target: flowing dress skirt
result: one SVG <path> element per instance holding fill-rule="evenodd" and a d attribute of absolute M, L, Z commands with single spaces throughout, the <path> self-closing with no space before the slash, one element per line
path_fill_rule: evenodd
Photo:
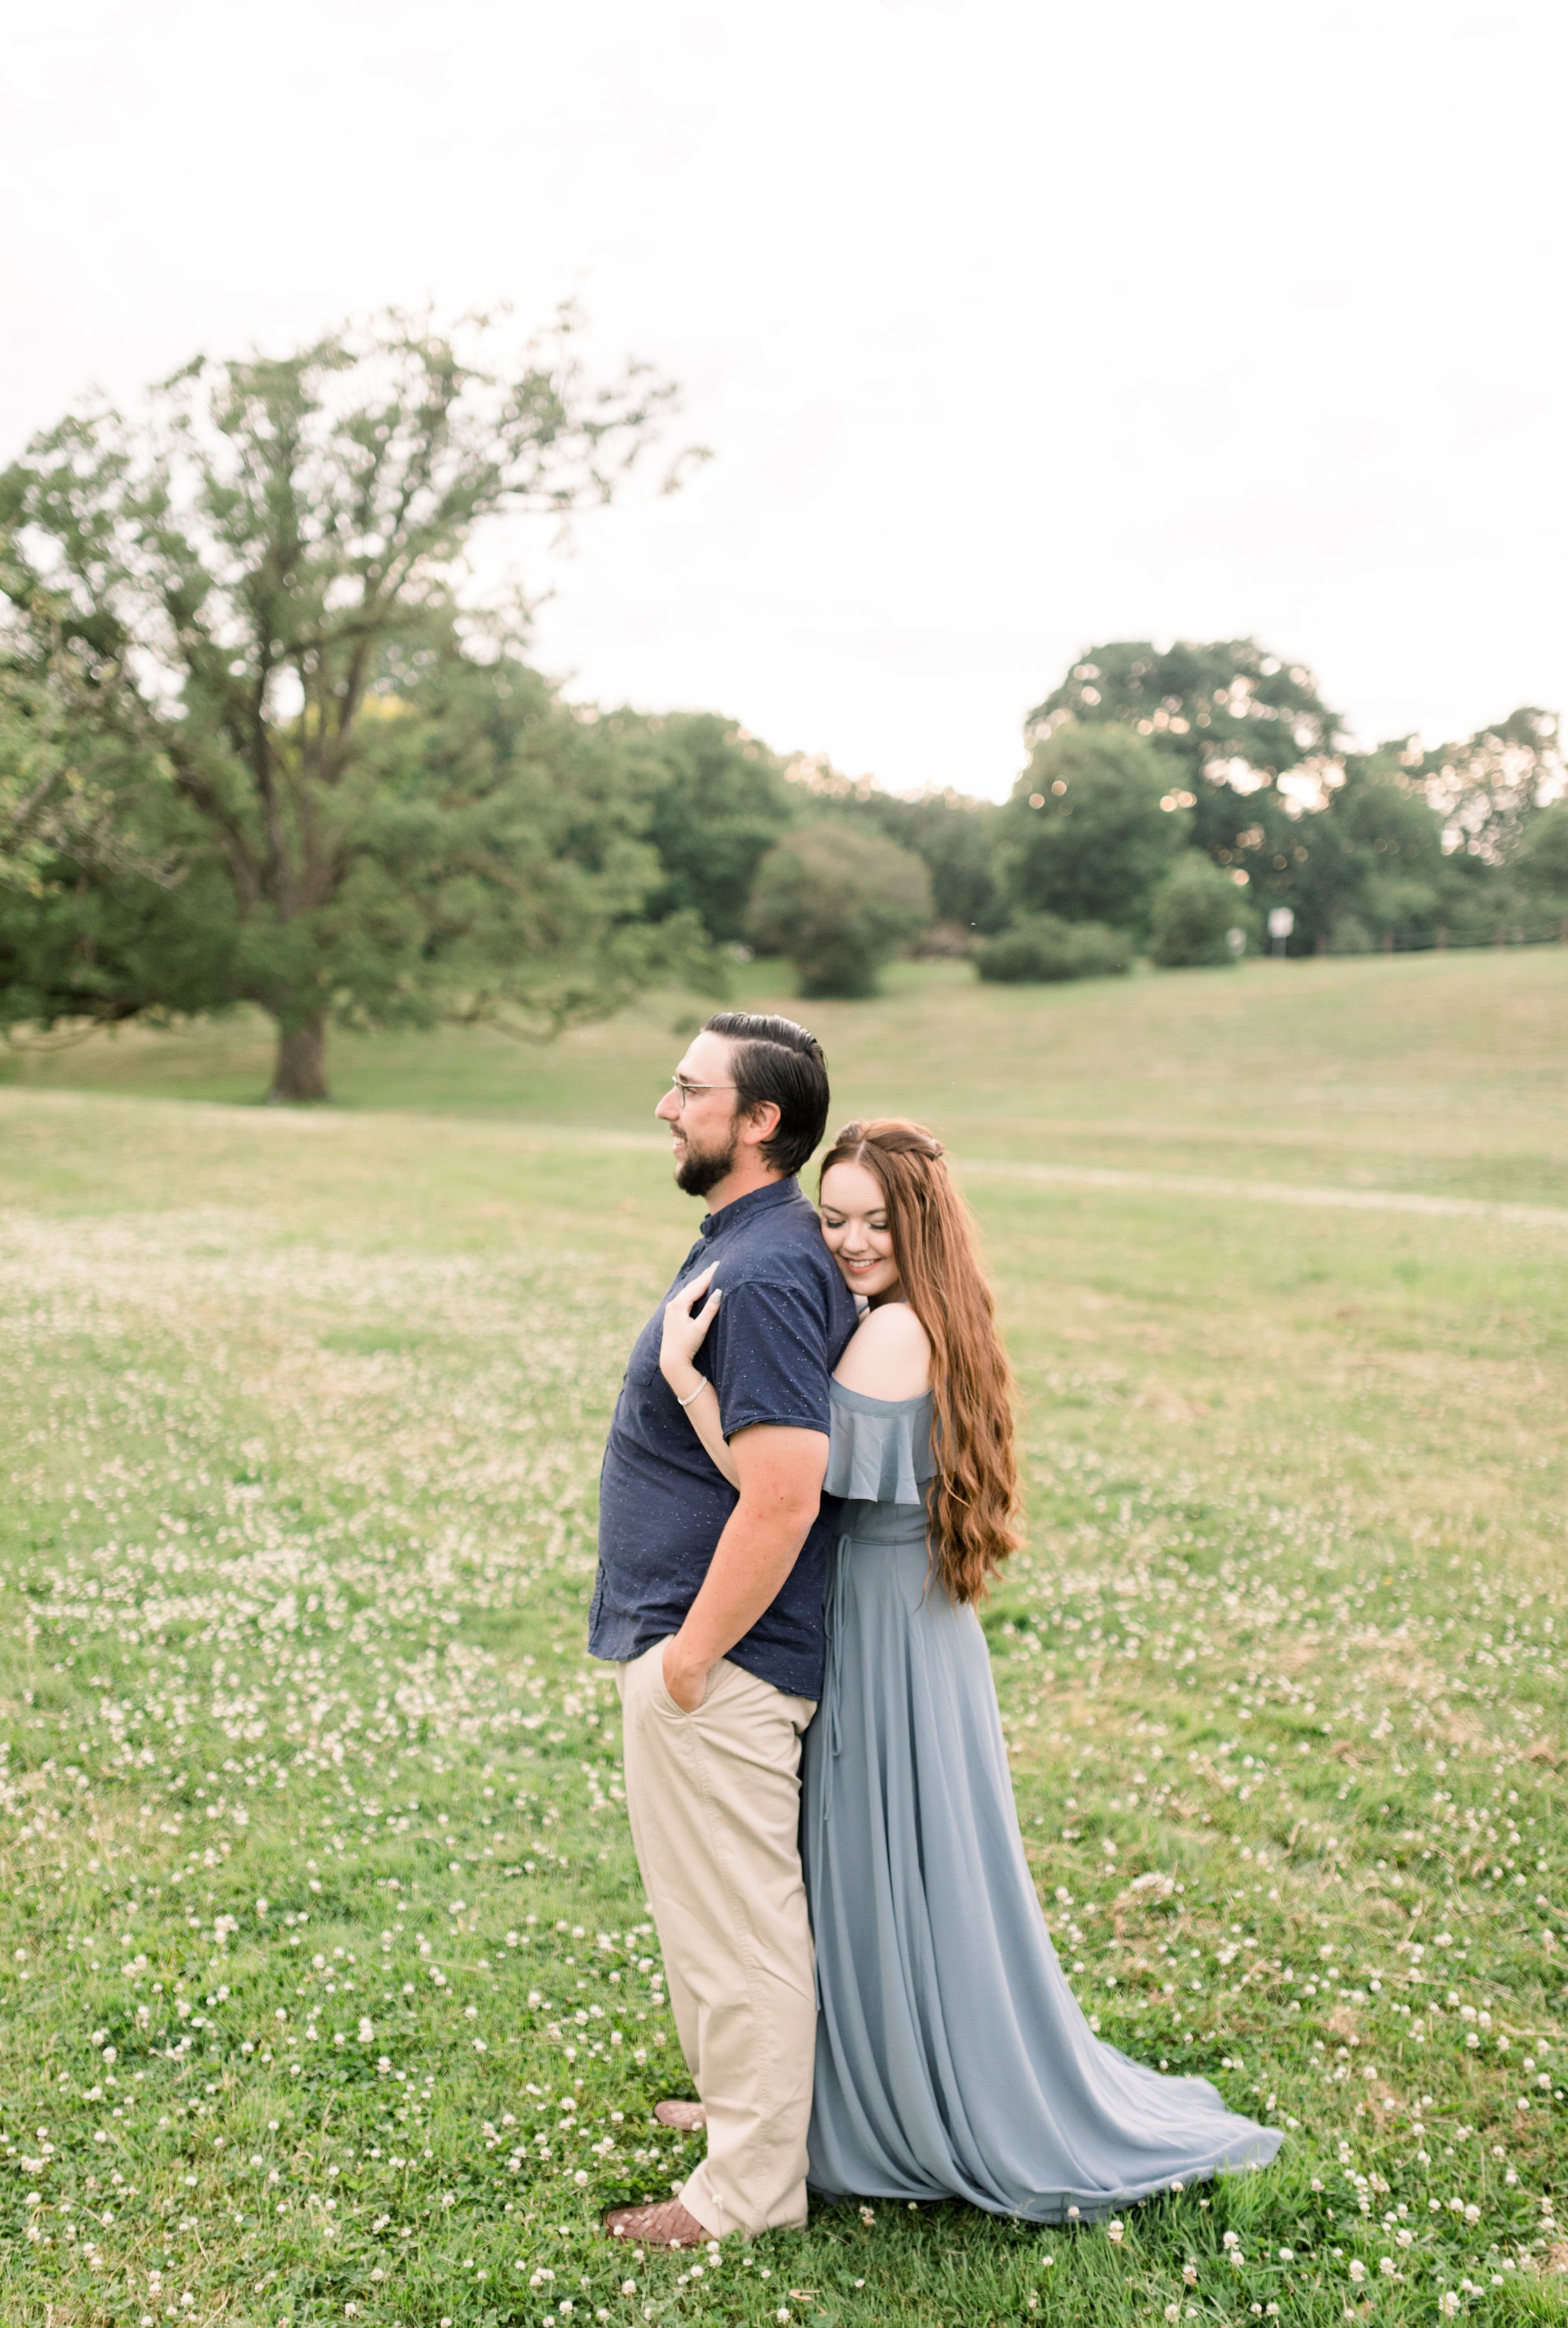
<path fill-rule="evenodd" d="M 804 1741 L 802 1852 L 814 1932 L 820 2001 L 808 2180 L 818 2193 L 921 2201 L 959 2197 L 980 2208 L 1044 2223 L 1101 2218 L 1165 2188 L 1272 2159 L 1283 2136 L 1230 2112 L 1207 2079 L 1160 2075 L 1094 2036 L 1065 1976 L 1046 1929 L 1023 1850 L 987 1648 L 974 1608 L 955 1605 L 929 1577 L 924 1510 L 905 1506 L 849 1502 L 830 1570 L 828 1668 L 822 1702 Z"/>

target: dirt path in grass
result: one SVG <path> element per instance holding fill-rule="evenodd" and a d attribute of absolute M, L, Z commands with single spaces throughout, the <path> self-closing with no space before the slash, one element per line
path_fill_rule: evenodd
<path fill-rule="evenodd" d="M 486 1119 L 406 1110 L 268 1111 L 202 1101 L 128 1102 L 95 1094 L 25 1092 L 0 1089 L 0 1120 L 82 1113 L 141 1105 L 177 1122 L 233 1129 L 241 1122 L 248 1139 L 356 1140 L 378 1121 L 418 1122 L 437 1137 L 458 1131 L 465 1141 L 551 1149 L 616 1150 L 667 1154 L 667 1141 L 659 1133 L 497 1115 Z M 1537 1228 L 1568 1230 L 1568 1207 L 1371 1187 L 1286 1183 L 1261 1178 L 1175 1173 L 1066 1162 L 1036 1162 L 953 1154 L 953 1162 L 962 1174 L 1053 1187 L 1148 1194 L 1173 1198 L 1214 1197 L 1291 1206 L 1471 1220 Z"/>
<path fill-rule="evenodd" d="M 959 1172 L 1053 1185 L 1181 1196 L 1207 1196 L 1303 1207 L 1329 1207 L 1365 1212 L 1388 1212 L 1425 1216 L 1469 1218 L 1568 1230 L 1568 1208 L 1409 1192 L 1328 1186 L 1301 1186 L 1269 1181 L 1202 1175 L 1171 1175 L 1112 1168 L 953 1157 Z"/>

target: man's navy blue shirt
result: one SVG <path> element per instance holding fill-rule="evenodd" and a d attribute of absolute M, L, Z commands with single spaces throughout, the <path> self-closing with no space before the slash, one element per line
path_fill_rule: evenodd
<path fill-rule="evenodd" d="M 830 1432 L 830 1376 L 859 1319 L 854 1301 L 824 1244 L 816 1213 L 792 1177 L 750 1192 L 708 1216 L 664 1301 L 712 1261 L 724 1298 L 696 1361 L 716 1386 L 725 1437 L 758 1423 Z M 720 1535 L 739 1498 L 711 1460 L 658 1368 L 663 1306 L 661 1302 L 634 1347 L 611 1426 L 600 1478 L 599 1564 L 590 1615 L 589 1651 L 602 1659 L 628 1660 L 679 1629 L 705 1577 Z M 790 1575 L 772 1605 L 728 1654 L 737 1665 L 789 1694 L 818 1698 L 822 1681 L 825 1555 L 837 1502 L 827 1497 Z"/>

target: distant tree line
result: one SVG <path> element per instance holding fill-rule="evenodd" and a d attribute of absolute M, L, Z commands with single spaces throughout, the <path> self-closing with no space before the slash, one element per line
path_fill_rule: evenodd
<path fill-rule="evenodd" d="M 1091 896 L 1078 882 L 1070 835 L 1088 784 L 1116 828 L 1097 850 L 1104 920 L 1158 939 L 1161 897 L 1177 874 L 1197 893 L 1192 868 L 1178 860 L 1151 881 L 1156 822 L 1163 821 L 1170 858 L 1191 851 L 1233 883 L 1249 938 L 1276 906 L 1293 916 L 1287 951 L 1306 953 L 1559 934 L 1568 910 L 1568 804 L 1557 716 L 1531 706 L 1462 741 L 1429 751 L 1409 737 L 1356 751 L 1310 671 L 1247 640 L 1156 649 L 1148 643 L 1115 643 L 1089 650 L 1026 723 L 1032 758 L 1007 808 L 1015 838 L 1014 893 L 1025 860 L 1047 869 L 1029 885 L 1028 903 L 1084 919 Z M 1112 862 L 1123 868 L 1120 885 L 1106 878 Z M 1019 836 L 1033 820 L 1035 840 Z"/>
<path fill-rule="evenodd" d="M 655 716 L 570 707 L 526 660 L 526 622 L 476 617 L 460 592 L 465 550 L 484 520 L 512 508 L 563 512 L 608 498 L 659 434 L 672 390 L 639 366 L 596 383 L 577 364 L 568 315 L 549 340 L 511 355 L 482 324 L 454 338 L 398 317 L 275 361 L 191 365 L 130 420 L 102 406 L 71 415 L 0 477 L 0 1027 L 37 1035 L 258 1005 L 277 1028 L 275 1097 L 324 1097 L 329 1028 L 469 1020 L 539 1037 L 608 1010 L 658 980 L 715 985 L 737 948 L 784 955 L 807 994 L 865 995 L 897 951 L 969 955 L 989 979 L 1055 979 L 1122 972 L 1138 954 L 1171 966 L 1224 962 L 1260 941 L 1271 907 L 1290 907 L 1291 953 L 1544 937 L 1568 927 L 1568 811 L 1556 718 L 1535 708 L 1437 752 L 1404 738 L 1357 752 L 1309 671 L 1250 642 L 1089 649 L 1026 722 L 1027 767 L 1001 805 L 948 790 L 911 800 L 772 750 L 712 712 Z"/>
<path fill-rule="evenodd" d="M 1408 737 L 1356 751 L 1310 672 L 1245 640 L 1199 645 L 1119 643 L 1089 650 L 1026 722 L 1027 765 L 1006 804 L 985 803 L 953 789 L 910 800 L 839 775 L 822 763 L 783 762 L 735 725 L 705 714 L 609 723 L 635 751 L 653 801 L 646 831 L 665 871 L 656 910 L 690 913 L 712 943 L 751 943 L 789 958 L 806 992 L 869 993 L 881 962 L 900 947 L 972 956 L 984 977 L 1051 980 L 1124 971 L 1140 953 L 1169 967 L 1225 962 L 1264 942 L 1272 908 L 1291 911 L 1283 950 L 1295 955 L 1554 937 L 1568 934 L 1568 792 L 1555 715 L 1530 707 L 1460 743 L 1428 751 Z"/>

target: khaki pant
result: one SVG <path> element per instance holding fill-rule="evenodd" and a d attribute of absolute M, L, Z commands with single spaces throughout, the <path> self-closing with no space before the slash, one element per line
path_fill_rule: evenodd
<path fill-rule="evenodd" d="M 658 1930 L 680 2042 L 707 2116 L 708 2155 L 681 2192 L 684 2206 L 715 2237 L 805 2224 L 805 2178 L 815 2037 L 814 1958 L 798 1845 L 800 1739 L 815 1709 L 722 1659 L 712 1672 L 706 1703 L 691 1715 L 680 1710 L 663 1683 L 662 1643 L 616 1670 L 624 1710 L 625 1788 L 633 1839 Z"/>

